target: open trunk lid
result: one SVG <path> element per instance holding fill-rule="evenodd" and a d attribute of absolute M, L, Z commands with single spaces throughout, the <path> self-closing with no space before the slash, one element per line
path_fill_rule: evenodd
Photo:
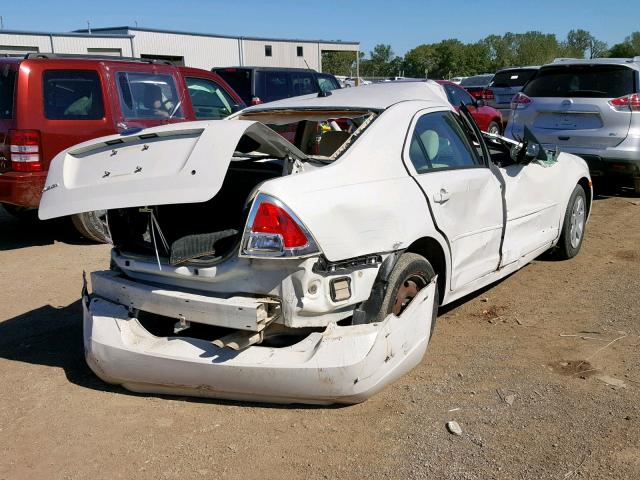
<path fill-rule="evenodd" d="M 46 219 L 97 210 L 158 205 L 205 202 L 215 196 L 220 189 L 235 151 L 256 152 L 275 157 L 289 157 L 304 160 L 307 156 L 271 129 L 256 121 L 226 120 L 213 120 L 204 122 L 187 122 L 146 129 L 132 135 L 113 135 L 79 144 L 57 155 L 51 163 L 39 210 L 40 219 Z"/>

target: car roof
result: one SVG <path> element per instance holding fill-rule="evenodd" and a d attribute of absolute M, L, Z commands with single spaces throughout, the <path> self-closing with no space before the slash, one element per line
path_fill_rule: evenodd
<path fill-rule="evenodd" d="M 216 71 L 223 71 L 228 69 L 243 70 L 252 70 L 275 71 L 285 71 L 302 72 L 321 73 L 323 72 L 318 72 L 312 69 L 305 68 L 285 67 L 272 67 L 250 66 L 228 66 L 226 67 L 216 67 L 211 70 Z M 326 73 L 327 75 L 331 74 Z"/>
<path fill-rule="evenodd" d="M 331 95 L 322 97 L 315 94 L 294 97 L 247 108 L 242 112 L 252 112 L 283 109 L 315 109 L 341 108 L 350 109 L 383 110 L 397 103 L 405 101 L 414 100 L 430 101 L 439 106 L 449 106 L 443 87 L 432 80 L 426 81 L 388 82 L 360 86 L 355 88 L 348 88 L 331 91 Z"/>
<path fill-rule="evenodd" d="M 548 67 L 562 65 L 623 65 L 640 71 L 640 57 L 634 57 L 632 58 L 605 58 L 587 59 L 561 58 L 555 59 L 552 63 L 544 65 L 543 67 Z"/>
<path fill-rule="evenodd" d="M 499 73 L 507 71 L 526 70 L 536 70 L 542 67 L 538 66 L 540 65 L 532 66 L 534 65 L 530 66 L 509 67 L 507 67 L 503 68 L 497 71 L 496 74 Z"/>

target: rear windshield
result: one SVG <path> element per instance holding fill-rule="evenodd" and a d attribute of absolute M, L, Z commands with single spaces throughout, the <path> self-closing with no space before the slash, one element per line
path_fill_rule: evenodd
<path fill-rule="evenodd" d="M 523 93 L 531 97 L 576 97 L 599 98 L 615 98 L 627 95 L 635 91 L 635 80 L 634 70 L 621 65 L 559 65 L 540 69 L 537 75 L 525 86 Z"/>
<path fill-rule="evenodd" d="M 255 80 L 256 90 L 256 96 L 263 102 L 269 102 L 302 95 L 316 93 L 318 90 L 316 80 L 312 72 L 297 72 L 273 70 L 266 70 L 262 71 L 257 71 Z"/>
<path fill-rule="evenodd" d="M 184 118 L 182 109 L 173 77 L 168 74 L 154 74 L 135 72 L 118 72 L 117 77 L 117 82 L 122 113 L 126 119 L 145 119 Z"/>
<path fill-rule="evenodd" d="M 516 69 L 512 70 L 508 70 L 497 72 L 491 84 L 491 86 L 499 88 L 502 87 L 520 87 L 526 84 L 527 81 L 536 73 L 537 69 Z"/>
<path fill-rule="evenodd" d="M 43 90 L 45 118 L 59 120 L 85 120 L 100 119 L 104 117 L 104 109 L 100 79 L 97 72 L 92 70 L 48 70 L 43 73 Z"/>
<path fill-rule="evenodd" d="M 14 100 L 14 92 L 16 72 L 5 66 L 0 72 L 0 119 L 8 119 L 13 118 Z"/>
<path fill-rule="evenodd" d="M 461 81 L 460 85 L 465 87 L 482 86 L 487 86 L 490 82 L 494 75 L 478 75 L 466 78 Z"/>
<path fill-rule="evenodd" d="M 215 69 L 214 72 L 221 76 L 242 99 L 245 103 L 250 104 L 252 99 L 251 76 L 251 70 L 245 69 L 227 68 L 229 69 Z"/>

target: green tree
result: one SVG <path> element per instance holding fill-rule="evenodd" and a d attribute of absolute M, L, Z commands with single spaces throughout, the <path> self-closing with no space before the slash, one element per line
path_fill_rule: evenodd
<path fill-rule="evenodd" d="M 567 38 L 563 45 L 563 56 L 581 58 L 597 58 L 606 54 L 607 50 L 607 44 L 595 38 L 590 32 L 580 29 L 568 31 Z"/>
<path fill-rule="evenodd" d="M 322 71 L 336 75 L 351 76 L 353 71 L 355 75 L 355 66 L 356 56 L 353 52 L 331 51 L 324 51 L 322 54 Z"/>
<path fill-rule="evenodd" d="M 433 77 L 435 72 L 436 64 L 436 54 L 434 46 L 430 44 L 422 44 L 407 52 L 404 57 L 405 75 L 411 77 Z"/>

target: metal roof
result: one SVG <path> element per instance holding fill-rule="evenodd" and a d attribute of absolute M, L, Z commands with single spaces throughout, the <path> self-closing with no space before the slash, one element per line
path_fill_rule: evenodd
<path fill-rule="evenodd" d="M 250 107 L 241 112 L 245 113 L 263 111 L 289 109 L 322 109 L 337 108 L 375 110 L 383 110 L 397 103 L 411 100 L 430 101 L 439 106 L 449 106 L 443 87 L 431 80 L 424 81 L 400 82 L 385 82 L 357 87 L 332 90 L 330 96 L 320 97 L 316 94 L 307 95 L 295 97 Z"/>
<path fill-rule="evenodd" d="M 60 37 L 74 37 L 85 38 L 89 37 L 94 38 L 122 38 L 126 39 L 133 38 L 135 35 L 128 34 L 102 33 L 96 34 L 82 33 L 81 31 L 67 32 L 45 32 L 37 31 L 15 30 L 10 30 L 4 29 L 0 30 L 0 34 L 23 35 L 49 36 Z"/>
<path fill-rule="evenodd" d="M 351 41 L 332 40 L 302 39 L 278 38 L 267 37 L 237 36 L 183 31 L 159 29 L 142 27 L 120 26 L 110 27 L 91 28 L 91 32 L 100 32 L 121 30 L 122 31 L 136 31 L 156 33 L 197 36 L 219 38 L 251 40 L 266 41 L 273 41 L 311 43 L 344 44 L 345 45 L 359 45 L 361 42 Z M 87 33 L 88 29 L 81 29 L 73 31 L 77 33 Z"/>

